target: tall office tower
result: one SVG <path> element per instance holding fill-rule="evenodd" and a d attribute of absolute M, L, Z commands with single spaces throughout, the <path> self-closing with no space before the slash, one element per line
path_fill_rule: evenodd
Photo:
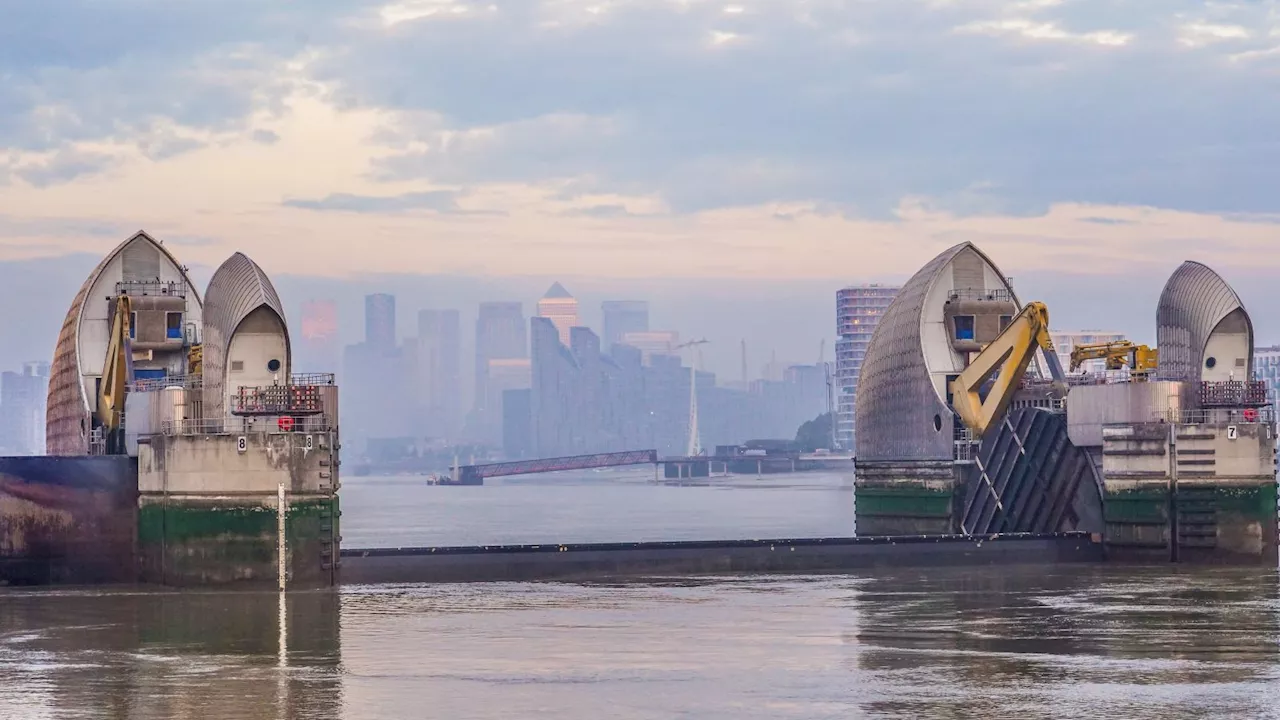
<path fill-rule="evenodd" d="M 418 336 L 416 346 L 415 386 L 419 389 L 418 406 L 424 413 L 423 428 L 429 436 L 452 439 L 456 436 L 461 426 L 460 328 L 459 311 L 451 309 L 435 310 L 421 310 L 418 317 Z"/>
<path fill-rule="evenodd" d="M 1051 332 L 1051 337 L 1054 342 L 1056 353 L 1065 372 L 1070 366 L 1070 357 L 1073 350 L 1078 345 L 1107 343 L 1122 341 L 1126 339 L 1123 333 L 1092 330 L 1084 331 L 1057 331 Z M 1107 372 L 1105 359 L 1092 359 L 1084 362 L 1077 372 L 1090 374 Z"/>
<path fill-rule="evenodd" d="M 846 449 L 853 449 L 855 433 L 854 406 L 858 378 L 867 347 L 877 323 L 901 288 L 872 284 L 847 287 L 837 291 L 837 334 L 835 375 L 837 441 Z"/>
<path fill-rule="evenodd" d="M 578 432 L 575 421 L 574 409 L 578 401 L 579 379 L 578 364 L 569 349 L 559 340 L 559 331 L 551 319 L 544 317 L 530 318 L 532 414 L 533 444 L 538 457 L 551 457 L 574 454 Z"/>
<path fill-rule="evenodd" d="M 556 281 L 537 304 L 538 316 L 550 320 L 557 330 L 561 343 L 567 347 L 571 344 L 570 328 L 579 325 L 578 316 L 578 304 L 576 299 L 568 293 L 560 283 Z"/>
<path fill-rule="evenodd" d="M 42 453 L 45 446 L 45 417 L 50 365 L 46 362 L 29 362 L 24 364 L 22 372 L 0 372 L 0 454 L 33 455 Z"/>
<path fill-rule="evenodd" d="M 602 349 L 607 352 L 612 345 L 619 342 L 625 334 L 645 332 L 649 331 L 649 310 L 647 301 L 625 300 L 617 300 L 602 302 L 603 332 Z"/>
<path fill-rule="evenodd" d="M 479 307 L 475 328 L 475 359 L 473 409 L 476 434 L 486 442 L 495 444 L 501 440 L 501 391 L 509 388 L 505 380 L 495 386 L 491 381 L 491 368 L 494 361 L 528 359 L 528 342 L 522 304 L 518 302 L 482 302 Z"/>
<path fill-rule="evenodd" d="M 329 371 L 338 369 L 341 361 L 342 350 L 339 340 L 337 306 L 333 300 L 312 300 L 303 304 L 300 327 L 300 333 L 297 337 L 297 346 L 293 354 L 294 366 L 304 371 Z"/>
<path fill-rule="evenodd" d="M 397 346 L 396 319 L 396 304 L 394 295 L 378 293 L 365 296 L 365 340 L 374 353 L 390 353 Z"/>

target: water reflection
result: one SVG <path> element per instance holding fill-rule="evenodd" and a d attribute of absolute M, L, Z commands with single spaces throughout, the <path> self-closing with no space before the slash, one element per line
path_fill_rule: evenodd
<path fill-rule="evenodd" d="M 1250 569 L 1088 567 L 885 570 L 862 578 L 844 575 L 689 578 L 613 583 L 505 583 L 458 585 L 349 587 L 340 592 L 290 593 L 282 612 L 277 593 L 0 592 L 0 718 L 450 718 L 554 717 L 558 720 L 689 717 L 732 720 L 799 718 L 1259 717 L 1269 714 L 1280 669 L 1277 576 Z"/>
<path fill-rule="evenodd" d="M 290 593 L 284 603 L 283 628 L 279 593 L 243 593 L 7 592 L 0 596 L 0 716 L 68 718 L 220 718 L 275 719 L 334 717 L 341 706 L 339 596 L 332 592 Z"/>
<path fill-rule="evenodd" d="M 1074 567 L 900 572 L 878 577 L 865 584 L 858 595 L 859 629 L 844 640 L 858 648 L 856 669 L 896 679 L 888 696 L 864 705 L 865 710 L 879 717 L 1025 717 L 1028 712 L 1073 718 L 1104 707 L 1115 717 L 1258 717 L 1268 714 L 1273 701 L 1267 689 L 1280 663 L 1280 630 L 1276 574 L 1252 569 L 1136 568 L 1086 566 Z"/>

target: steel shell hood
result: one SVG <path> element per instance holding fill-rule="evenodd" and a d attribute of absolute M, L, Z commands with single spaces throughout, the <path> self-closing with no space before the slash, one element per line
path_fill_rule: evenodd
<path fill-rule="evenodd" d="M 951 289 L 1002 290 L 1016 303 L 1008 282 L 988 257 L 968 241 L 948 249 L 926 264 L 905 284 L 879 320 L 868 346 L 858 380 L 855 402 L 856 454 L 858 463 L 889 461 L 922 461 L 951 460 L 954 451 L 953 412 L 939 390 L 951 364 L 963 365 L 963 357 L 955 357 L 936 327 L 942 320 L 942 303 Z"/>
<path fill-rule="evenodd" d="M 1157 311 L 1157 346 L 1159 354 L 1157 374 L 1160 379 L 1197 382 L 1205 379 L 1206 361 L 1218 368 L 1216 360 L 1205 356 L 1214 336 L 1232 332 L 1242 337 L 1242 344 L 1247 344 L 1247 352 L 1237 353 L 1230 371 L 1240 380 L 1252 378 L 1253 335 L 1252 323 L 1236 291 L 1213 270 L 1198 262 L 1186 261 L 1174 272 L 1163 289 Z M 1243 359 L 1244 367 L 1235 367 Z"/>
<path fill-rule="evenodd" d="M 104 276 L 117 262 L 121 265 L 122 277 L 132 279 L 149 279 L 152 273 L 179 279 L 185 284 L 189 299 L 197 312 L 201 306 L 200 297 L 186 270 L 164 246 L 145 232 L 139 231 L 109 252 L 87 277 L 72 302 L 58 336 L 51 365 L 47 405 L 46 448 L 49 455 L 83 455 L 89 453 L 92 406 L 86 390 L 86 358 L 82 356 L 81 330 L 84 323 L 86 306 L 91 302 L 106 302 L 106 288 L 94 288 L 109 279 Z"/>
<path fill-rule="evenodd" d="M 203 349 L 203 415 L 208 418 L 221 418 L 227 414 L 226 401 L 227 355 L 233 337 L 243 321 L 260 308 L 266 308 L 276 315 L 285 335 L 286 348 L 290 347 L 284 310 L 278 294 L 266 273 L 243 253 L 237 252 L 221 265 L 215 273 L 206 292 Z M 291 365 L 286 357 L 286 371 Z"/>

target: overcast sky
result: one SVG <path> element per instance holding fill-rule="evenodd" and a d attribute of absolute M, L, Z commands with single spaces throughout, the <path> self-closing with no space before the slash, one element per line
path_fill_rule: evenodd
<path fill-rule="evenodd" d="M 939 251 L 961 240 L 974 240 L 1015 278 L 1089 277 L 1093 287 L 1120 289 L 1128 272 L 1155 283 L 1184 258 L 1202 259 L 1230 278 L 1274 273 L 1280 264 L 1280 5 L 1269 1 L 1097 0 L 564 0 L 359 2 L 355 0 L 51 0 L 3 2 L 0 19 L 0 261 L 102 254 L 139 227 L 164 240 L 191 264 L 215 266 L 233 250 L 244 250 L 273 274 L 357 278 L 387 273 L 479 278 L 522 276 L 607 279 L 774 280 L 828 290 L 846 282 L 905 277 Z M 1112 326 L 1105 302 L 1081 300 L 1101 316 L 1092 326 Z"/>

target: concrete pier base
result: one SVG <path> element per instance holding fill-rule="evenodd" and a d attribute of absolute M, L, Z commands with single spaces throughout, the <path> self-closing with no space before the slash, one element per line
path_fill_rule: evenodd
<path fill-rule="evenodd" d="M 964 485 L 951 461 L 922 462 L 858 463 L 855 488 L 855 511 L 856 531 L 859 536 L 945 535 L 959 532 L 959 511 Z"/>
<path fill-rule="evenodd" d="M 328 433 L 310 434 L 283 432 L 245 435 L 153 436 L 139 451 L 138 550 L 141 582 L 176 586 L 239 584 L 277 586 L 282 566 L 288 588 L 326 587 L 335 584 L 340 541 L 334 436 Z M 283 543 L 278 515 L 281 482 L 284 486 L 285 513 Z"/>

